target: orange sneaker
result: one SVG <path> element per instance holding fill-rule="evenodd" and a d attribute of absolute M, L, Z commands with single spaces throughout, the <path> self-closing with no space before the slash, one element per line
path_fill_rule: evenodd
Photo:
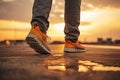
<path fill-rule="evenodd" d="M 82 43 L 78 41 L 75 43 L 71 42 L 70 40 L 66 40 L 64 48 L 64 52 L 71 53 L 84 52 L 85 51 L 85 47 L 82 46 L 81 44 Z"/>
<path fill-rule="evenodd" d="M 30 47 L 34 49 L 36 52 L 44 54 L 50 54 L 51 53 L 49 47 L 48 46 L 47 39 L 47 35 L 44 33 L 40 31 L 39 26 L 35 25 L 30 31 L 26 38 L 26 42 L 28 43 Z"/>

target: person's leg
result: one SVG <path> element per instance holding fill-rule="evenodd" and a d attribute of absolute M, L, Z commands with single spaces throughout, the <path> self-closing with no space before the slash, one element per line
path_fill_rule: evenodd
<path fill-rule="evenodd" d="M 49 26 L 49 22 L 48 19 L 51 8 L 52 2 L 52 0 L 36 0 L 34 1 L 33 10 L 33 14 L 31 24 L 32 24 L 32 28 L 26 38 L 26 41 L 30 46 L 32 48 L 37 52 L 39 53 L 46 54 L 51 53 L 49 47 L 48 48 L 47 37 L 46 32 Z"/>
<path fill-rule="evenodd" d="M 32 18 L 31 23 L 33 27 L 35 24 L 39 25 L 42 32 L 46 32 L 49 26 L 49 21 L 48 21 L 50 10 L 51 10 L 52 0 L 35 0 L 34 2 L 32 14 Z"/>
<path fill-rule="evenodd" d="M 74 42 L 76 42 L 78 39 L 80 33 L 78 28 L 80 23 L 80 10 L 81 0 L 65 0 L 65 20 L 64 18 L 65 22 L 65 27 L 64 31 L 66 36 L 65 37 L 66 40 L 70 40 Z"/>
<path fill-rule="evenodd" d="M 78 40 L 78 38 L 80 34 L 79 28 L 78 28 L 80 24 L 80 10 L 81 0 L 65 0 L 65 27 L 64 31 L 65 35 L 65 43 L 64 52 L 78 52 L 85 51 L 85 49 Z"/>

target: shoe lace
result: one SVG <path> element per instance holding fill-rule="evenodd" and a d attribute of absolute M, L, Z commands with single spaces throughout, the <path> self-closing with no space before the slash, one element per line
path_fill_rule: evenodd
<path fill-rule="evenodd" d="M 41 33 L 40 34 L 44 35 L 43 36 L 43 40 L 48 41 L 46 42 L 50 43 L 51 37 L 50 38 L 47 34 L 46 36 L 47 32 L 43 33 L 40 31 L 39 27 L 38 25 L 34 25 L 34 28 L 39 32 Z"/>
<path fill-rule="evenodd" d="M 82 44 L 82 42 L 81 41 L 77 41 L 78 44 Z"/>
<path fill-rule="evenodd" d="M 51 41 L 51 37 L 46 34 L 43 34 L 43 40 L 47 42 L 48 43 L 52 42 Z"/>
<path fill-rule="evenodd" d="M 46 36 L 47 42 L 50 43 L 51 41 L 51 37 L 47 35 Z"/>

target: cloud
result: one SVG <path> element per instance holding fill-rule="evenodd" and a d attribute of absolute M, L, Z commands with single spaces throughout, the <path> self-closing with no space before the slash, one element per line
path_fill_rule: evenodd
<path fill-rule="evenodd" d="M 14 0 L 1 0 L 4 2 L 12 2 L 16 0 Z"/>
<path fill-rule="evenodd" d="M 120 4 L 120 0 L 83 0 L 83 2 L 82 2 L 82 10 L 90 10 L 95 8 L 105 8 L 105 7 L 110 7 L 110 8 L 120 8 L 120 5 L 119 5 Z M 88 6 L 88 4 L 92 5 L 93 7 Z M 93 8 L 93 7 L 95 7 Z"/>
<path fill-rule="evenodd" d="M 0 0 L 0 19 L 10 20 L 14 20 L 21 21 L 30 22 L 30 21 L 32 17 L 32 11 L 33 1 L 35 0 Z M 82 0 L 82 10 L 92 10 L 96 8 L 102 8 L 106 7 L 115 8 L 120 8 L 120 4 L 119 6 L 120 0 Z M 64 0 L 53 0 L 52 10 L 51 11 L 50 18 L 49 18 L 51 23 L 56 23 L 60 22 L 59 23 L 64 21 L 64 17 L 62 17 L 60 16 L 64 14 Z"/>
<path fill-rule="evenodd" d="M 11 20 L 26 21 L 26 22 L 30 21 L 31 17 L 32 8 L 33 0 L 10 0 L 12 1 L 8 0 L 4 0 L 0 1 L 0 11 L 1 9 L 0 14 L 0 19 Z"/>

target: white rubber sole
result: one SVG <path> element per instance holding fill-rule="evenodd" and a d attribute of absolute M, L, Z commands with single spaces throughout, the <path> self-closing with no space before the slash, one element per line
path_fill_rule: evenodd
<path fill-rule="evenodd" d="M 73 48 L 64 48 L 64 52 L 71 53 L 85 52 L 86 50 L 85 49 L 81 49 Z"/>
<path fill-rule="evenodd" d="M 26 41 L 29 45 L 29 46 L 35 50 L 36 52 L 44 54 L 50 54 L 51 53 L 49 49 L 46 48 L 42 41 L 41 41 L 33 34 L 28 34 L 27 38 L 26 36 Z"/>

